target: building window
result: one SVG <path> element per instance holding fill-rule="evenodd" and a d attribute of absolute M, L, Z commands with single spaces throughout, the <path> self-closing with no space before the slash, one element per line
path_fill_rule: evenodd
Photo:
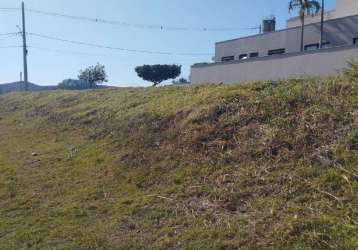
<path fill-rule="evenodd" d="M 248 55 L 246 54 L 242 54 L 240 55 L 239 56 L 239 60 L 243 60 L 248 59 Z"/>
<path fill-rule="evenodd" d="M 353 38 L 353 44 L 358 44 L 358 37 L 354 37 L 356 38 Z"/>
<path fill-rule="evenodd" d="M 235 57 L 233 56 L 229 56 L 225 57 L 222 57 L 221 61 L 224 62 L 229 61 L 233 61 Z"/>
<path fill-rule="evenodd" d="M 250 58 L 254 58 L 259 56 L 259 53 L 257 52 L 252 52 L 254 53 L 250 53 Z"/>
<path fill-rule="evenodd" d="M 271 55 L 275 55 L 284 54 L 285 53 L 285 49 L 283 48 L 280 49 L 270 50 L 268 52 L 269 57 Z"/>
<path fill-rule="evenodd" d="M 325 42 L 323 43 L 322 44 L 322 48 L 330 48 L 331 47 L 331 43 L 329 42 Z"/>
<path fill-rule="evenodd" d="M 319 49 L 319 43 L 315 43 L 317 44 L 311 44 L 305 45 L 304 50 L 306 51 L 310 51 Z"/>

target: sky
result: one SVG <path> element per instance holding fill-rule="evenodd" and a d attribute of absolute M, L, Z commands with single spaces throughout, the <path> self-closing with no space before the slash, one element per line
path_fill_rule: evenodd
<path fill-rule="evenodd" d="M 42 85 L 55 85 L 65 79 L 77 77 L 79 70 L 98 63 L 105 65 L 109 80 L 108 85 L 121 87 L 130 86 L 147 86 L 152 85 L 137 77 L 134 68 L 139 65 L 148 64 L 182 64 L 182 76 L 187 78 L 190 73 L 190 65 L 200 62 L 211 62 L 214 55 L 215 42 L 256 34 L 258 30 L 248 30 L 204 31 L 196 28 L 245 28 L 259 26 L 263 19 L 273 15 L 277 17 L 277 29 L 284 29 L 286 19 L 293 15 L 288 13 L 288 0 L 223 0 L 219 1 L 215 0 L 25 0 L 26 9 L 60 13 L 70 15 L 111 20 L 133 24 L 143 24 L 142 28 L 131 26 L 105 24 L 44 15 L 26 11 L 26 26 L 27 32 L 35 33 L 58 38 L 133 50 L 140 50 L 166 52 L 171 52 L 173 55 L 150 54 L 98 48 L 68 43 L 32 36 L 28 36 L 28 45 L 36 48 L 29 48 L 28 61 L 29 81 Z M 22 69 L 22 48 L 4 48 L 4 47 L 22 45 L 21 37 L 16 36 L 0 36 L 0 56 L 1 60 L 0 75 L 0 84 L 19 80 Z M 16 10 L 1 10 L 1 8 L 16 8 L 21 6 L 21 0 L 0 0 L 0 34 L 20 31 L 16 26 L 21 24 L 21 13 Z M 334 0 L 326 0 L 327 8 L 334 8 Z M 185 30 L 167 30 L 170 26 L 188 28 Z M 156 28 L 147 28 L 152 25 L 165 27 L 164 29 Z M 179 55 L 184 53 L 205 55 Z"/>

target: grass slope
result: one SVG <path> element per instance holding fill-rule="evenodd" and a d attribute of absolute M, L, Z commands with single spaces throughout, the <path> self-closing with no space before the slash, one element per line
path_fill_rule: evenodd
<path fill-rule="evenodd" d="M 341 76 L 323 80 L 316 79 L 228 86 L 173 87 L 75 92 L 59 91 L 44 93 L 17 93 L 0 97 L 0 249 L 298 249 L 358 249 L 358 81 Z"/>

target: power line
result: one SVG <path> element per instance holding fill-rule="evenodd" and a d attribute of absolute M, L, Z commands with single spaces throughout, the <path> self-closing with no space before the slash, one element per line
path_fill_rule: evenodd
<path fill-rule="evenodd" d="M 30 9 L 26 9 L 26 11 L 37 14 L 64 18 L 71 19 L 79 21 L 83 21 L 97 23 L 107 24 L 116 26 L 129 27 L 131 28 L 159 30 L 176 31 L 199 31 L 206 32 L 213 31 L 211 32 L 230 31 L 260 30 L 260 26 L 252 27 L 190 27 L 178 26 L 160 25 L 137 23 L 133 23 L 115 20 L 111 20 L 100 18 L 88 17 L 72 15 L 61 13 L 44 11 L 42 10 Z M 0 8 L 0 11 L 17 11 L 21 10 L 21 8 Z"/>
<path fill-rule="evenodd" d="M 118 47 L 114 47 L 110 46 L 84 42 L 65 39 L 46 35 L 34 33 L 29 32 L 28 35 L 36 37 L 63 42 L 68 43 L 85 46 L 100 48 L 104 49 L 117 50 L 127 52 L 137 53 L 150 54 L 170 55 L 187 56 L 208 56 L 213 54 L 207 53 L 183 53 L 169 52 L 157 51 L 145 50 L 131 49 Z"/>
<path fill-rule="evenodd" d="M 9 40 L 10 39 L 17 38 L 19 37 L 13 36 L 8 36 L 0 38 L 0 41 Z"/>
<path fill-rule="evenodd" d="M 82 52 L 69 50 L 63 50 L 55 49 L 44 47 L 35 46 L 29 45 L 28 47 L 30 50 L 33 49 L 46 52 L 55 53 L 63 55 L 63 54 L 74 55 L 87 56 L 102 57 L 106 57 L 111 56 L 114 54 L 108 55 L 110 54 L 98 54 Z M 173 64 L 178 63 L 182 65 L 192 65 L 192 64 L 191 60 L 190 62 L 180 61 L 181 62 L 175 61 L 177 62 L 173 62 Z"/>
<path fill-rule="evenodd" d="M 19 32 L 12 32 L 10 33 L 0 33 L 0 36 L 8 36 L 17 35 L 21 33 Z"/>
<path fill-rule="evenodd" d="M 93 56 L 107 56 L 109 55 L 93 54 L 82 52 L 75 51 L 63 50 L 54 49 L 30 45 L 28 48 L 40 50 L 50 52 L 59 53 L 63 54 L 63 53 L 76 55 Z"/>
<path fill-rule="evenodd" d="M 6 8 L 2 7 L 1 6 L 0 11 L 17 11 L 22 9 L 20 8 Z"/>
<path fill-rule="evenodd" d="M 125 22 L 122 21 L 110 20 L 99 18 L 87 17 L 79 16 L 64 14 L 65 13 L 49 12 L 40 10 L 30 9 L 26 9 L 27 11 L 32 13 L 50 16 L 65 18 L 71 19 L 79 21 L 83 21 L 97 23 L 108 24 L 118 26 L 135 28 L 144 29 L 150 29 L 174 31 L 205 31 L 203 32 L 212 31 L 237 31 L 252 30 L 256 30 L 260 29 L 260 26 L 254 27 L 226 27 L 222 28 L 208 27 L 189 27 L 177 26 L 157 25 L 145 24 Z"/>
<path fill-rule="evenodd" d="M 22 48 L 22 46 L 14 45 L 10 46 L 0 46 L 0 49 L 16 48 Z"/>

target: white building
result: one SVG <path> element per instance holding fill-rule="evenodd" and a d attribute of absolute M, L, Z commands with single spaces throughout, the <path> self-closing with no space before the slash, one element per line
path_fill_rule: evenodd
<path fill-rule="evenodd" d="M 358 59 L 358 0 L 337 0 L 336 5 L 336 10 L 327 11 L 325 15 L 326 19 L 324 25 L 324 49 L 319 49 L 320 35 L 320 15 L 306 17 L 306 23 L 304 37 L 304 44 L 305 52 L 300 52 L 301 42 L 301 23 L 299 18 L 293 18 L 288 20 L 286 29 L 274 31 L 274 20 L 269 21 L 268 29 L 264 29 L 264 33 L 252 36 L 235 39 L 216 43 L 215 50 L 214 63 L 206 64 L 197 64 L 192 66 L 191 75 L 191 79 L 192 83 L 236 83 L 244 81 L 259 80 L 270 80 L 296 77 L 313 76 L 323 76 L 335 74 L 347 65 L 347 61 L 351 60 Z"/>

